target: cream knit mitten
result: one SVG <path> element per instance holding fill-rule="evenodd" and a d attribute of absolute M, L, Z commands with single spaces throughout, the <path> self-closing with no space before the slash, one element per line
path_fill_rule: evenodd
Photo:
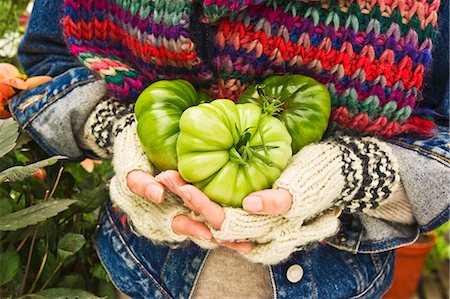
<path fill-rule="evenodd" d="M 187 236 L 181 236 L 174 233 L 171 228 L 171 224 L 174 217 L 181 214 L 185 214 L 196 220 L 202 220 L 182 204 L 181 199 L 167 191 L 165 201 L 159 204 L 154 204 L 134 194 L 127 186 L 126 177 L 132 170 L 141 170 L 154 175 L 154 169 L 143 152 L 136 131 L 136 124 L 132 104 L 123 104 L 113 99 L 105 99 L 99 103 L 91 113 L 84 126 L 77 135 L 77 139 L 80 146 L 95 153 L 98 157 L 107 158 L 113 157 L 113 164 L 116 175 L 111 179 L 110 190 L 111 200 L 127 214 L 128 218 L 136 233 L 158 242 L 180 242 L 186 240 Z M 216 247 L 213 243 L 194 238 L 190 239 L 203 248 L 211 248 Z"/>

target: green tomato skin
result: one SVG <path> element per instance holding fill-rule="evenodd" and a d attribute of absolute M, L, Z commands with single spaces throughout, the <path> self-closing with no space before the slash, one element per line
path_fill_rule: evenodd
<path fill-rule="evenodd" d="M 152 84 L 141 93 L 136 102 L 135 111 L 137 122 L 137 133 L 142 146 L 145 153 L 156 168 L 161 171 L 171 169 L 177 170 L 177 165 L 176 144 L 179 132 L 179 122 L 182 112 L 189 107 L 197 105 L 201 103 L 212 101 L 205 94 L 196 91 L 194 87 L 188 82 L 184 80 L 161 80 Z"/>
<path fill-rule="evenodd" d="M 314 79 L 303 75 L 287 75 L 283 76 L 272 76 L 266 79 L 262 83 L 264 92 L 270 98 L 278 98 L 282 103 L 282 109 L 276 117 L 284 123 L 292 138 L 292 149 L 294 154 L 298 152 L 304 146 L 320 140 L 327 129 L 331 108 L 330 94 L 326 86 L 320 83 Z M 238 103 L 255 103 L 262 106 L 264 101 L 256 89 L 256 85 L 250 85 L 244 92 L 238 100 Z"/>
<path fill-rule="evenodd" d="M 279 176 L 292 155 L 290 135 L 283 123 L 274 117 L 263 114 L 259 106 L 250 103 L 237 105 L 229 100 L 216 100 L 214 101 L 189 108 L 182 114 L 179 125 L 180 131 L 177 143 L 178 169 L 184 180 L 193 184 L 199 188 L 212 200 L 224 206 L 241 207 L 242 201 L 249 193 L 271 187 L 273 183 Z M 247 148 L 251 148 L 247 153 L 251 152 L 247 157 L 238 151 L 242 144 L 247 144 Z M 247 142 L 242 142 L 241 137 L 247 128 Z M 267 156 L 263 148 L 264 143 L 267 150 Z M 239 158 L 246 162 L 239 162 Z"/>

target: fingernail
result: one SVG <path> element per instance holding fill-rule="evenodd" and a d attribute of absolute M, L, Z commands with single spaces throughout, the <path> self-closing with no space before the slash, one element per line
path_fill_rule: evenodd
<path fill-rule="evenodd" d="M 191 199 L 191 195 L 189 191 L 189 189 L 184 186 L 183 186 L 179 188 L 179 190 L 181 194 L 182 199 L 189 202 Z"/>
<path fill-rule="evenodd" d="M 244 199 L 243 204 L 244 209 L 251 212 L 258 212 L 262 211 L 263 207 L 262 199 L 258 196 L 249 196 Z"/>
<path fill-rule="evenodd" d="M 147 186 L 145 193 L 146 198 L 154 202 L 159 203 L 163 201 L 163 194 L 164 190 L 163 188 L 159 186 L 154 184 L 149 184 L 151 185 Z"/>

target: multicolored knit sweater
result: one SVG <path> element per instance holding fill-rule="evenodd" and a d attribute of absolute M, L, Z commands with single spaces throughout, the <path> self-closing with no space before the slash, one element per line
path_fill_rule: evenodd
<path fill-rule="evenodd" d="M 426 70 L 430 67 L 432 46 L 440 0 L 267 0 L 202 0 L 201 4 L 188 0 L 65 0 L 66 8 L 64 24 L 67 43 L 72 53 L 86 66 L 103 77 L 107 82 L 112 93 L 121 100 L 135 100 L 142 89 L 155 80 L 182 78 L 188 80 L 214 98 L 230 98 L 236 100 L 248 85 L 274 74 L 299 73 L 311 76 L 328 86 L 332 97 L 332 111 L 330 128 L 389 136 L 412 132 L 428 135 L 432 133 L 433 122 L 411 116 L 419 98 Z"/>

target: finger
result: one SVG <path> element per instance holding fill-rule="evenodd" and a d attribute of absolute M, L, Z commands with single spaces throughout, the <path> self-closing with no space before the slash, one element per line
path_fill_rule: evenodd
<path fill-rule="evenodd" d="M 279 214 L 286 213 L 291 207 L 293 199 L 289 191 L 282 189 L 267 189 L 249 194 L 243 201 L 243 208 L 247 211 L 255 214 L 266 215 Z"/>
<path fill-rule="evenodd" d="M 173 192 L 175 192 L 175 189 L 181 186 L 188 184 L 187 182 L 182 179 L 181 175 L 177 171 L 173 170 L 168 170 L 163 172 L 162 172 L 155 177 L 155 179 L 166 187 Z"/>
<path fill-rule="evenodd" d="M 243 253 L 247 253 L 251 251 L 252 249 L 252 244 L 248 242 L 227 242 L 223 241 L 223 242 L 218 243 L 222 246 L 236 250 Z"/>
<path fill-rule="evenodd" d="M 164 187 L 156 181 L 154 177 L 147 173 L 143 171 L 139 170 L 135 170 L 130 172 L 127 176 L 127 184 L 131 191 L 137 195 L 155 203 L 159 203 L 163 201 L 165 194 Z"/>
<path fill-rule="evenodd" d="M 207 241 L 212 241 L 212 235 L 210 231 L 207 226 L 200 222 L 194 220 L 190 218 L 186 215 L 178 215 L 173 219 L 172 224 L 172 229 L 176 234 L 189 236 Z"/>
<path fill-rule="evenodd" d="M 221 206 L 216 203 L 212 201 L 200 190 L 194 186 L 189 184 L 186 184 L 176 189 L 175 193 L 185 202 L 187 206 L 191 208 L 194 212 L 200 215 L 217 230 L 220 229 L 225 218 L 225 214 L 224 210 Z"/>
<path fill-rule="evenodd" d="M 177 171 L 172 170 L 169 170 L 162 172 L 155 176 L 155 180 L 171 191 L 173 193 L 177 194 L 178 190 L 176 189 L 182 186 L 188 184 L 188 183 L 183 180 L 181 176 Z M 193 211 L 194 210 L 192 206 L 189 202 L 184 202 L 184 205 Z"/>

